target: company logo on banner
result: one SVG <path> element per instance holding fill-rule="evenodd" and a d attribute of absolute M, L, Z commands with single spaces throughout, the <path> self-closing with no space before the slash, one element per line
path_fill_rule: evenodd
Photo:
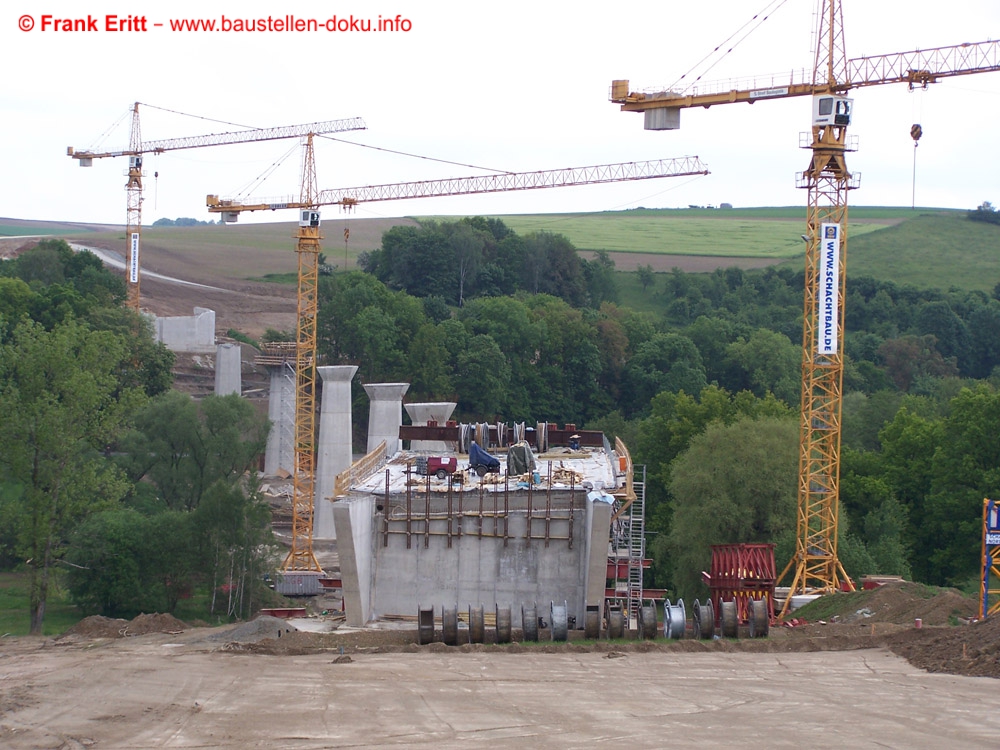
<path fill-rule="evenodd" d="M 137 283 L 139 274 L 139 233 L 131 233 L 131 239 L 129 265 L 129 279 L 131 283 Z"/>
<path fill-rule="evenodd" d="M 817 353 L 822 354 L 836 354 L 838 350 L 839 294 L 839 264 L 841 229 L 840 224 L 822 223 L 820 229 L 820 270 L 818 290 L 818 299 L 819 321 L 817 333 Z"/>
<path fill-rule="evenodd" d="M 1000 505 L 994 501 L 990 501 L 987 506 L 985 536 L 985 543 L 987 547 L 1000 546 Z"/>

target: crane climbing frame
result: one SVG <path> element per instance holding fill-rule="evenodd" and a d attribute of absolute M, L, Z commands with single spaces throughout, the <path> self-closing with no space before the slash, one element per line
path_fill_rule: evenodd
<path fill-rule="evenodd" d="M 288 197 L 250 202 L 207 195 L 206 202 L 209 212 L 222 214 L 223 221 L 236 222 L 240 213 L 262 210 L 295 209 L 300 211 L 297 236 L 298 274 L 296 364 L 295 453 L 293 474 L 292 535 L 289 552 L 282 565 L 283 571 L 323 571 L 313 552 L 312 536 L 314 512 L 315 458 L 315 369 L 317 356 L 316 325 L 318 310 L 318 261 L 321 240 L 319 206 L 339 205 L 348 209 L 365 202 L 503 192 L 709 174 L 706 165 L 696 156 L 519 173 L 505 172 L 492 175 L 378 185 L 317 191 L 313 137 L 310 133 L 305 139 L 301 188 L 298 200 Z"/>
<path fill-rule="evenodd" d="M 1000 71 L 1000 42 L 991 41 L 848 59 L 845 52 L 841 0 L 821 0 L 818 18 L 816 55 L 811 79 L 756 79 L 742 85 L 700 85 L 690 92 L 631 92 L 628 79 L 612 81 L 610 99 L 626 112 L 644 112 L 646 130 L 679 129 L 681 109 L 800 96 L 813 96 L 812 134 L 807 147 L 813 152 L 807 169 L 797 176 L 797 186 L 808 190 L 804 310 L 796 552 L 778 579 L 793 573 L 782 615 L 792 601 L 792 594 L 829 592 L 854 586 L 840 563 L 837 548 L 839 501 L 843 362 L 844 301 L 847 239 L 847 193 L 858 186 L 858 178 L 847 169 L 846 154 L 854 149 L 847 135 L 853 102 L 845 95 L 854 88 L 895 83 L 924 87 L 947 77 Z"/>

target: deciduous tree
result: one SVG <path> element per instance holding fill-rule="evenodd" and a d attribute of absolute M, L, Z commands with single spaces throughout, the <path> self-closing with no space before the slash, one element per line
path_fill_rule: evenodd
<path fill-rule="evenodd" d="M 123 388 L 115 376 L 128 349 L 123 339 L 107 331 L 92 331 L 70 320 L 47 331 L 37 323 L 25 322 L 0 340 L 0 458 L 9 477 L 23 488 L 12 507 L 18 530 L 18 548 L 31 571 L 30 632 L 40 635 L 54 566 L 64 557 L 69 533 L 90 515 L 117 502 L 128 490 L 128 481 L 100 452 L 118 437 L 131 413 L 144 397 L 137 388 Z"/>
<path fill-rule="evenodd" d="M 700 572 L 709 568 L 712 544 L 771 542 L 795 529 L 796 507 L 798 429 L 794 420 L 766 418 L 759 420 L 743 419 L 731 425 L 714 423 L 692 440 L 689 447 L 674 463 L 670 488 L 674 499 L 673 517 L 669 540 L 675 570 L 674 581 L 678 594 L 689 598 L 701 591 Z"/>

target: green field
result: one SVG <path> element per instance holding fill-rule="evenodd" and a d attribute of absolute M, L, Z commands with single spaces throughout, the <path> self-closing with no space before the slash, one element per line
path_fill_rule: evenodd
<path fill-rule="evenodd" d="M 17 237 L 39 235 L 39 228 L 27 226 L 17 226 L 0 224 L 0 237 Z M 60 235 L 76 235 L 87 232 L 83 229 L 72 229 L 62 226 L 57 229 Z"/>
<path fill-rule="evenodd" d="M 945 289 L 952 287 L 991 292 L 1000 280 L 1000 225 L 966 220 L 964 214 L 934 215 L 925 213 L 898 225 L 849 241 L 848 261 L 849 274 L 869 276 L 924 288 L 933 287 Z"/>
<path fill-rule="evenodd" d="M 29 576 L 25 573 L 0 573 L 0 635 L 27 635 L 30 627 L 29 602 Z M 83 616 L 75 606 L 69 603 L 68 595 L 56 586 L 51 586 L 43 624 L 43 635 L 59 635 L 80 620 Z"/>
<path fill-rule="evenodd" d="M 511 215 L 498 217 L 520 234 L 541 230 L 564 234 L 581 250 L 641 253 L 660 256 L 679 255 L 725 258 L 763 258 L 798 267 L 804 255 L 805 206 L 738 209 L 644 209 L 586 214 Z M 920 287 L 961 288 L 991 291 L 1000 279 L 1000 226 L 966 220 L 964 211 L 861 206 L 849 209 L 848 276 L 865 275 Z M 295 279 L 294 222 L 249 225 L 147 228 L 142 234 L 148 260 L 155 271 L 159 252 L 183 261 L 191 279 L 214 276 L 251 279 L 265 278 L 287 283 Z M 355 268 L 358 254 L 379 247 L 382 233 L 395 224 L 414 224 L 422 219 L 338 219 L 324 222 L 324 249 L 328 262 L 340 268 Z M 125 244 L 120 230 L 86 235 L 111 247 Z M 350 242 L 343 241 L 343 228 L 350 228 Z M 461 217 L 425 217 L 454 222 Z"/>
<path fill-rule="evenodd" d="M 796 257 L 803 253 L 802 236 L 806 217 L 806 207 L 776 207 L 739 209 L 644 209 L 586 214 L 511 215 L 498 217 L 519 234 L 542 231 L 564 234 L 579 250 L 706 256 L 769 258 L 778 260 Z M 901 208 L 859 207 L 849 211 L 849 233 L 856 237 L 914 217 L 914 210 Z M 432 217 L 442 221 L 449 217 Z"/>

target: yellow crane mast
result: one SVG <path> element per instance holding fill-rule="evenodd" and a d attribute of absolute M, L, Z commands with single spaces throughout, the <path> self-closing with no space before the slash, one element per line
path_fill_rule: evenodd
<path fill-rule="evenodd" d="M 678 129 L 681 109 L 788 97 L 813 96 L 811 158 L 807 168 L 797 176 L 797 186 L 808 190 L 800 436 L 796 551 L 778 580 L 794 570 L 785 607 L 786 611 L 792 594 L 830 592 L 843 586 L 854 588 L 839 560 L 837 546 L 839 503 L 843 362 L 844 299 L 847 237 L 847 192 L 859 183 L 847 168 L 845 154 L 853 150 L 847 137 L 854 102 L 845 94 L 855 88 L 900 82 L 925 87 L 941 78 L 1000 70 L 1000 43 L 992 41 L 850 59 L 845 54 L 841 0 L 821 0 L 818 19 L 816 56 L 811 80 L 775 79 L 756 81 L 753 88 L 707 90 L 699 93 L 631 92 L 628 80 L 612 81 L 611 98 L 623 111 L 644 112 L 646 130 Z"/>
<path fill-rule="evenodd" d="M 284 571 L 323 571 L 313 553 L 312 538 L 314 506 L 315 454 L 315 384 L 318 259 L 320 251 L 320 205 L 338 205 L 349 208 L 364 202 L 502 192 L 683 176 L 705 175 L 709 172 L 698 156 L 521 173 L 506 172 L 493 175 L 377 185 L 317 191 L 313 139 L 312 134 L 306 137 L 300 195 L 297 200 L 288 197 L 252 202 L 244 202 L 208 195 L 206 201 L 210 213 L 220 213 L 225 222 L 236 222 L 240 213 L 262 210 L 295 209 L 300 210 L 297 236 L 298 274 L 296 362 L 295 449 L 292 507 L 292 536 L 290 550 L 281 566 Z"/>
<path fill-rule="evenodd" d="M 245 130 L 144 142 L 141 137 L 139 102 L 135 102 L 132 107 L 129 148 L 121 150 L 105 152 L 67 148 L 67 155 L 77 160 L 81 167 L 91 167 L 94 159 L 127 156 L 129 160 L 126 187 L 127 202 L 126 223 L 127 252 L 126 256 L 126 276 L 129 306 L 138 313 L 139 307 L 141 272 L 140 267 L 143 160 L 144 154 L 159 154 L 167 151 L 301 137 L 311 133 L 329 133 L 365 129 L 362 118 L 354 118 L 289 126 Z"/>

